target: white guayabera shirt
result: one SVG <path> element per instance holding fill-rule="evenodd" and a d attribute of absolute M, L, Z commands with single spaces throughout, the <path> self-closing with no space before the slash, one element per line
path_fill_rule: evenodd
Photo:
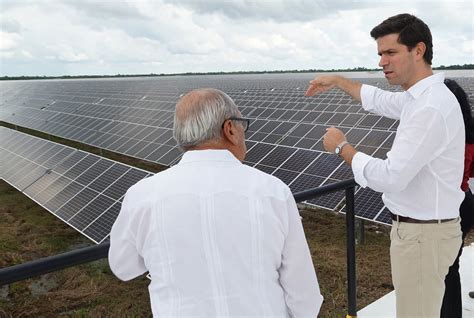
<path fill-rule="evenodd" d="M 116 276 L 123 280 L 128 280 L 149 271 L 152 279 L 149 288 L 153 315 L 162 317 L 316 317 L 323 300 L 295 201 L 288 187 L 278 179 L 241 163 L 228 150 L 201 150 L 186 152 L 178 165 L 141 181 L 129 189 L 123 202 L 121 211 L 111 231 L 109 258 L 110 267 Z"/>
<path fill-rule="evenodd" d="M 400 215 L 422 220 L 455 218 L 459 216 L 459 207 L 465 195 L 460 188 L 463 175 L 464 163 L 465 135 L 463 118 L 460 107 L 455 97 L 445 85 L 443 73 L 439 73 L 421 80 L 404 92 L 389 92 L 364 84 L 361 89 L 362 106 L 365 110 L 400 121 L 392 148 L 387 154 L 387 159 L 381 160 L 359 152 L 353 157 L 352 166 L 356 182 L 363 187 L 368 187 L 383 194 L 382 199 L 391 212 Z"/>

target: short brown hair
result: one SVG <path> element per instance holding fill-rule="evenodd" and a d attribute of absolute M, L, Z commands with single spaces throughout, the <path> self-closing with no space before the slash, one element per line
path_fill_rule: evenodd
<path fill-rule="evenodd" d="M 372 29 L 370 34 L 374 39 L 391 34 L 399 34 L 398 41 L 400 43 L 407 46 L 411 51 L 418 43 L 422 42 L 425 44 L 426 48 L 423 58 L 427 64 L 432 65 L 433 52 L 432 37 L 429 27 L 420 19 L 410 14 L 398 14 L 387 19 Z"/>

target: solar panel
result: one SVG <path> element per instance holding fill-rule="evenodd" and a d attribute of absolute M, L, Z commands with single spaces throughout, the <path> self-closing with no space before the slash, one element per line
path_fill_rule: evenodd
<path fill-rule="evenodd" d="M 28 196 L 56 216 L 98 244 L 105 240 L 118 213 L 125 191 L 138 181 L 151 175 L 149 172 L 49 141 L 0 126 L 0 147 L 3 163 L 0 167 L 1 178 Z"/>
<path fill-rule="evenodd" d="M 345 192 L 343 191 L 336 191 L 338 192 L 333 192 L 320 197 L 315 198 L 308 201 L 311 205 L 312 204 L 319 206 L 328 207 L 332 209 L 336 209 L 341 203 L 345 197 Z M 337 180 L 329 178 L 328 178 L 320 185 L 322 186 L 334 183 L 340 180 Z M 358 214 L 358 210 L 354 210 L 357 212 Z"/>
<path fill-rule="evenodd" d="M 99 242 L 109 235 L 111 228 L 117 217 L 120 211 L 121 204 L 118 202 L 108 208 L 105 212 L 98 216 L 95 220 L 85 227 L 83 231 L 85 235 L 89 237 L 94 241 Z"/>
<path fill-rule="evenodd" d="M 355 199 L 355 208 L 358 212 L 357 213 L 358 217 L 364 219 L 373 221 L 381 213 L 384 208 L 384 204 L 380 200 L 376 200 L 380 194 L 368 188 L 361 188 L 356 192 Z M 345 212 L 345 205 L 341 210 L 341 212 Z"/>
<path fill-rule="evenodd" d="M 325 153 L 321 138 L 328 126 L 336 126 L 346 132 L 349 140 L 359 150 L 379 158 L 384 158 L 392 145 L 398 121 L 371 114 L 363 110 L 358 103 L 338 90 L 332 90 L 311 98 L 304 97 L 304 92 L 313 74 L 284 74 L 280 75 L 199 76 L 188 77 L 184 76 L 135 79 L 79 80 L 55 81 L 3 81 L 0 85 L 0 120 L 16 125 L 36 130 L 168 166 L 177 162 L 181 155 L 172 137 L 172 125 L 174 106 L 180 95 L 192 89 L 202 87 L 215 87 L 228 93 L 236 102 L 243 115 L 252 119 L 247 136 L 248 152 L 245 163 L 281 178 L 295 189 L 305 190 L 310 187 L 352 177 L 351 170 L 336 157 Z M 335 195 L 333 198 L 309 201 L 310 203 L 335 210 L 341 202 Z M 367 78 L 360 81 L 386 89 L 401 90 L 388 85 L 384 80 Z M 473 98 L 473 78 L 457 78 L 459 82 Z M 33 173 L 21 180 L 17 180 L 21 174 L 5 173 L 23 186 L 35 179 Z M 61 184 L 62 180 L 53 180 L 54 175 L 30 186 L 27 190 L 38 195 L 38 189 L 35 184 L 54 182 Z M 377 209 L 382 202 L 379 194 L 375 194 L 369 198 L 377 203 L 371 208 Z M 369 212 L 375 222 L 386 221 L 378 214 L 380 210 Z M 42 174 L 42 168 L 30 164 L 29 168 L 37 174 Z M 91 176 L 84 175 L 80 182 L 90 182 Z M 52 155 L 62 159 L 63 152 Z M 43 151 L 35 148 L 35 153 L 39 154 Z M 99 187 L 94 181 L 90 186 Z M 366 219 L 369 213 L 360 216 Z"/>
<path fill-rule="evenodd" d="M 319 177 L 312 175 L 302 173 L 296 179 L 292 181 L 289 185 L 290 188 L 293 193 L 300 192 L 305 190 L 312 189 L 318 187 L 323 184 L 324 180 L 324 178 Z"/>
<path fill-rule="evenodd" d="M 391 217 L 390 212 L 386 207 L 376 216 L 375 220 L 380 223 L 391 224 L 392 224 L 392 220 Z"/>

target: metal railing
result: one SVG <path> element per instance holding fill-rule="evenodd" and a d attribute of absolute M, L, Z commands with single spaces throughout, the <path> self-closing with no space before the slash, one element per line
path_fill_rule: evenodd
<path fill-rule="evenodd" d="M 301 202 L 333 192 L 345 190 L 346 206 L 346 225 L 347 257 L 347 275 L 348 287 L 347 291 L 348 299 L 348 312 L 345 318 L 357 317 L 356 298 L 356 273 L 355 250 L 355 210 L 354 206 L 355 198 L 355 188 L 356 184 L 354 179 L 350 179 L 323 186 L 294 194 L 295 202 Z"/>
<path fill-rule="evenodd" d="M 83 248 L 68 252 L 5 268 L 0 269 L 0 286 L 12 283 L 77 265 L 105 258 L 107 258 L 110 244 L 107 242 L 95 246 Z M 345 190 L 346 204 L 347 255 L 348 309 L 347 318 L 353 317 L 357 317 L 356 300 L 356 278 L 355 255 L 355 215 L 354 206 L 355 188 L 356 184 L 354 180 L 350 179 L 294 194 L 295 202 L 301 202 L 333 192 Z"/>

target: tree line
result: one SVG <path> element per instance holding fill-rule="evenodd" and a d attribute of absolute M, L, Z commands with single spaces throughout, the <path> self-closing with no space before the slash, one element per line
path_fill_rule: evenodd
<path fill-rule="evenodd" d="M 372 72 L 381 71 L 381 69 L 377 68 L 353 67 L 355 68 L 325 70 L 321 69 L 293 70 L 282 70 L 260 71 L 253 71 L 213 72 L 191 72 L 167 74 L 163 73 L 159 74 L 152 73 L 148 74 L 127 74 L 105 75 L 73 75 L 51 76 L 6 76 L 0 77 L 0 80 L 30 80 L 53 79 L 75 79 L 112 78 L 135 77 L 150 77 L 173 76 L 182 76 L 205 75 L 218 75 L 251 74 L 268 74 L 291 73 L 309 73 L 332 72 Z M 433 67 L 434 70 L 470 70 L 474 69 L 474 64 L 466 64 L 462 65 L 450 65 L 448 66 L 442 65 L 438 67 Z"/>

